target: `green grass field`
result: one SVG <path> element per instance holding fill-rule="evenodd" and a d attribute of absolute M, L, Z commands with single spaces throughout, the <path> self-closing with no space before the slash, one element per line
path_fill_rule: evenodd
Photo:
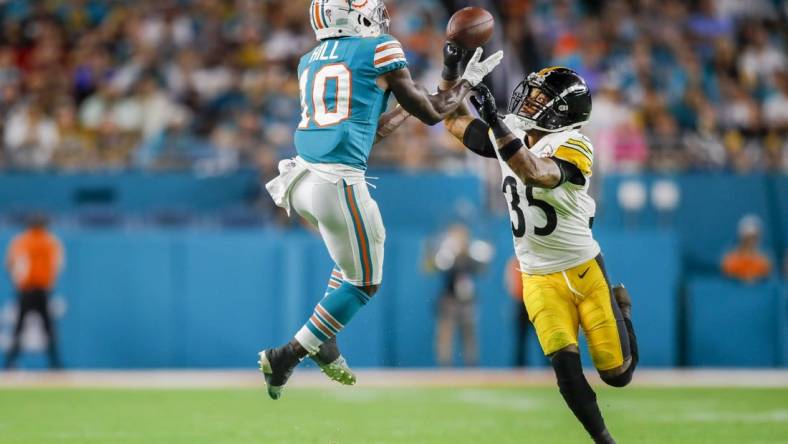
<path fill-rule="evenodd" d="M 227 390 L 13 389 L 0 390 L 0 442 L 8 444 L 102 443 L 220 444 L 265 443 L 285 444 L 464 443 L 578 443 L 589 442 L 554 388 L 340 388 L 334 389 L 290 389 L 280 401 L 270 401 L 262 390 L 240 389 Z M 598 395 L 609 427 L 620 443 L 788 443 L 788 389 L 741 389 L 635 388 L 616 390 L 599 388 Z"/>

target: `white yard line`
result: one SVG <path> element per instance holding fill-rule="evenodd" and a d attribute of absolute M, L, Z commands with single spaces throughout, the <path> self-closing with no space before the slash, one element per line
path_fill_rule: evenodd
<path fill-rule="evenodd" d="M 0 372 L 0 388 L 214 388 L 262 388 L 263 383 L 259 372 L 246 370 L 153 370 L 149 371 L 122 371 Z M 486 369 L 464 370 L 399 369 L 395 370 L 358 370 L 359 387 L 383 388 L 388 387 L 489 387 L 524 386 L 528 387 L 551 386 L 555 384 L 552 371 L 545 369 L 521 371 Z M 747 387 L 788 388 L 788 370 L 737 370 L 704 369 L 700 370 L 637 370 L 632 386 L 647 387 Z M 309 388 L 339 387 L 319 372 L 307 369 L 296 372 L 291 381 L 291 388 Z M 592 384 L 603 385 L 595 372 L 587 372 Z"/>

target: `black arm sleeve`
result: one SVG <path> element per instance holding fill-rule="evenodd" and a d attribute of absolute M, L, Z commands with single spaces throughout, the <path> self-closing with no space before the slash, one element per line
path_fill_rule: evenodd
<path fill-rule="evenodd" d="M 586 179 L 578 167 L 571 163 L 562 159 L 551 157 L 551 158 L 558 166 L 561 173 L 561 178 L 557 185 L 553 188 L 556 188 L 566 182 L 581 186 L 585 185 Z"/>
<path fill-rule="evenodd" d="M 463 137 L 463 142 L 465 146 L 478 155 L 489 158 L 497 158 L 493 144 L 489 137 L 489 128 L 487 124 L 480 119 L 475 119 L 467 127 Z"/>

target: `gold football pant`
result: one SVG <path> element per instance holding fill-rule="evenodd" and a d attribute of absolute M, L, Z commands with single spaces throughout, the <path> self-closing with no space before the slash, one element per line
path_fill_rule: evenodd
<path fill-rule="evenodd" d="M 565 271 L 541 275 L 523 274 L 523 297 L 531 321 L 534 325 L 544 354 L 548 356 L 570 345 L 578 345 L 578 330 L 581 325 L 587 340 L 594 365 L 599 371 L 608 370 L 621 366 L 630 353 L 627 333 L 619 307 L 613 298 L 610 286 L 608 282 L 601 255 L 594 259 Z"/>

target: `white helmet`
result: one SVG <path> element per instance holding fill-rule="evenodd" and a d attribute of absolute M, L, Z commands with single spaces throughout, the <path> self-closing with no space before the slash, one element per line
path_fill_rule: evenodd
<path fill-rule="evenodd" d="M 319 41 L 329 38 L 348 36 L 375 37 L 388 33 L 389 17 L 385 6 L 381 0 L 312 0 L 309 13 L 311 24 Z"/>

